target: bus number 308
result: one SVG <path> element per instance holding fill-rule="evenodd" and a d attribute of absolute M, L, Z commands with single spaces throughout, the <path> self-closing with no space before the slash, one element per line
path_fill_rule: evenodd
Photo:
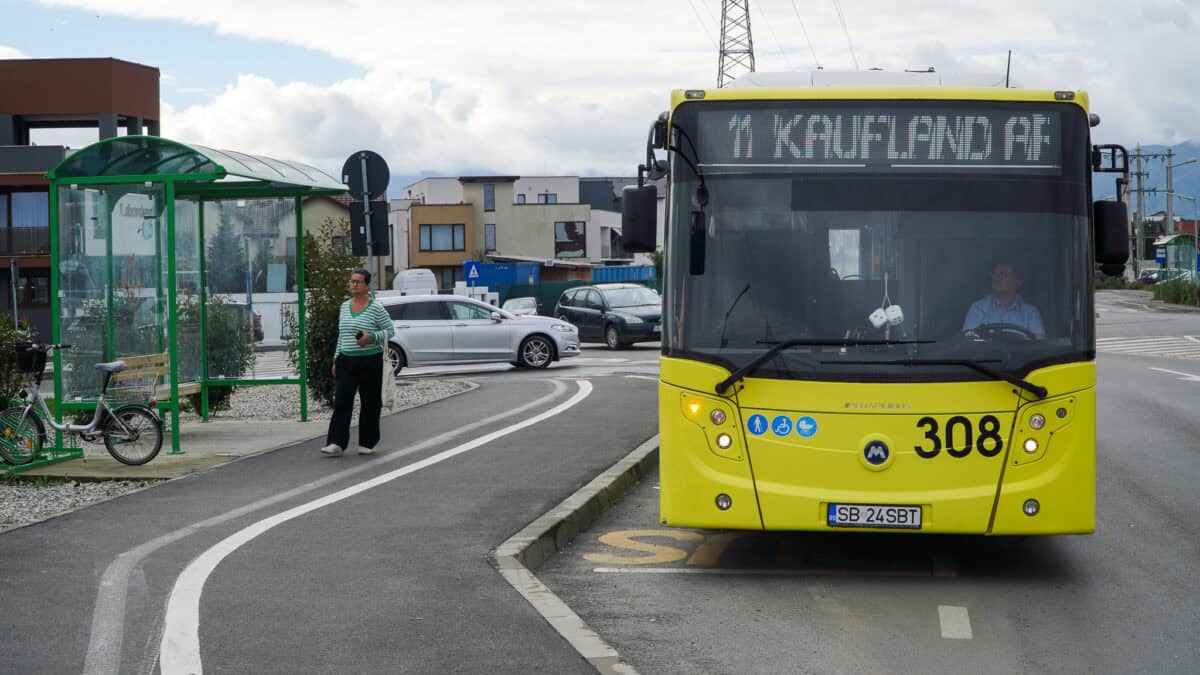
<path fill-rule="evenodd" d="M 936 457 L 944 447 L 950 456 L 958 458 L 966 457 L 975 448 L 983 457 L 993 457 L 999 454 L 1003 447 L 1003 441 L 1000 435 L 1000 422 L 994 415 L 985 415 L 979 420 L 977 428 L 968 417 L 954 416 L 946 421 L 944 429 L 940 428 L 938 420 L 929 416 L 921 418 L 916 425 L 919 429 L 924 429 L 927 442 L 914 447 L 916 453 L 927 460 Z"/>

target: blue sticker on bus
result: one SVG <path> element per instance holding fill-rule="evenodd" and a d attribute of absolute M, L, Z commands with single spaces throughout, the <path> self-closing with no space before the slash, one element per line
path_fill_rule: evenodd
<path fill-rule="evenodd" d="M 767 421 L 766 417 L 760 414 L 753 414 L 747 421 L 747 429 L 752 435 L 761 436 L 767 431 Z"/>
<path fill-rule="evenodd" d="M 790 435 L 792 428 L 792 422 L 790 418 L 786 416 L 781 415 L 774 418 L 772 422 L 772 430 L 777 436 L 784 437 Z"/>
<path fill-rule="evenodd" d="M 815 419 L 810 416 L 804 416 L 797 419 L 795 425 L 796 433 L 802 437 L 806 438 L 810 438 L 816 434 L 818 430 L 818 425 Z"/>

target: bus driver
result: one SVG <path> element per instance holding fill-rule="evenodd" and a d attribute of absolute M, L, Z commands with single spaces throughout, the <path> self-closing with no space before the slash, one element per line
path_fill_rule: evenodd
<path fill-rule="evenodd" d="M 963 324 L 963 333 L 969 337 L 978 337 L 977 328 L 993 326 L 998 330 L 1003 330 L 1002 325 L 1016 326 L 1027 331 L 1029 335 L 1038 340 L 1046 339 L 1046 332 L 1038 309 L 1033 305 L 1025 301 L 1017 292 L 1021 285 L 1021 280 L 1009 262 L 997 262 L 992 269 L 991 283 L 992 293 L 973 303 L 969 309 Z"/>

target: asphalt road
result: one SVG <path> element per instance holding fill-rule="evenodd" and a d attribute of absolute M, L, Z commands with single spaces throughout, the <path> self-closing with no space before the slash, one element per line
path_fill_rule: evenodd
<path fill-rule="evenodd" d="M 643 372 L 657 368 L 654 347 L 621 352 L 597 349 L 541 372 L 483 367 L 469 377 L 482 385 L 472 392 L 384 419 L 382 453 L 372 457 L 322 458 L 316 441 L 245 459 L 0 536 L 0 615 L 0 671 L 16 673 L 144 673 L 205 671 L 210 673 L 485 672 L 588 672 L 589 667 L 489 565 L 488 552 L 655 433 L 656 386 Z"/>
<path fill-rule="evenodd" d="M 1098 299 L 1098 335 L 1123 351 L 1098 356 L 1098 532 L 1090 536 L 1017 539 L 864 534 L 752 534 L 666 530 L 657 526 L 657 475 L 650 476 L 570 547 L 540 570 L 538 576 L 641 673 L 1196 673 L 1200 659 L 1200 609 L 1196 591 L 1200 566 L 1200 348 L 1166 357 L 1145 355 L 1162 351 L 1153 338 L 1200 336 L 1200 313 L 1165 311 L 1147 304 L 1145 294 L 1101 293 Z"/>

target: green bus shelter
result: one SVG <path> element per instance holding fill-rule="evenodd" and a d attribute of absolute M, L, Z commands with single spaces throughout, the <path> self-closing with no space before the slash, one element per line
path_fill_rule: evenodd
<path fill-rule="evenodd" d="M 102 382 L 94 364 L 124 358 L 132 370 L 149 378 L 151 391 L 146 393 L 170 418 L 172 453 L 181 453 L 179 430 L 181 401 L 192 400 L 204 420 L 208 420 L 210 395 L 221 386 L 298 385 L 300 394 L 299 419 L 307 420 L 302 198 L 314 195 L 341 195 L 347 189 L 339 180 L 311 166 L 146 136 L 125 136 L 101 141 L 71 155 L 50 171 L 52 341 L 72 344 L 72 348 L 56 354 L 54 362 L 55 415 L 92 409 Z M 299 360 L 293 369 L 282 346 L 290 338 L 298 338 Z M 263 323 L 275 328 L 274 344 L 264 344 Z"/>

